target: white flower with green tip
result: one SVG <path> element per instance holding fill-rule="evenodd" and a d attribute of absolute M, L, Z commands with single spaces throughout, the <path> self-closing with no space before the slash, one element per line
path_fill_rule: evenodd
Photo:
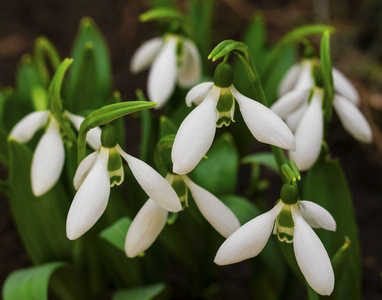
<path fill-rule="evenodd" d="M 188 39 L 178 35 L 167 34 L 162 37 L 153 38 L 142 44 L 136 51 L 131 59 L 130 70 L 134 74 L 142 71 L 150 67 L 147 85 L 148 97 L 150 101 L 158 103 L 156 109 L 161 108 L 171 96 L 175 88 L 176 83 L 182 87 L 188 88 L 195 84 L 200 80 L 202 73 L 201 60 L 197 49 L 194 43 Z"/>
<path fill-rule="evenodd" d="M 188 189 L 191 193 L 197 206 L 204 217 L 222 236 L 227 237 L 241 226 L 237 218 L 229 208 L 214 195 L 196 184 L 186 176 L 182 176 L 174 174 L 168 174 L 167 179 L 172 185 L 182 203 L 187 207 Z M 128 257 L 135 257 L 151 246 L 162 230 L 166 223 L 168 215 L 168 211 L 154 203 L 153 199 L 148 199 L 134 219 L 128 231 L 125 242 L 125 252 Z"/>
<path fill-rule="evenodd" d="M 116 139 L 117 134 L 115 128 L 109 124 L 103 128 L 101 138 L 102 144 L 97 151 L 89 155 L 82 161 L 78 167 L 73 181 L 74 187 L 78 190 L 71 205 L 67 218 L 66 229 L 67 237 L 72 240 L 77 239 L 89 230 L 97 221 L 106 209 L 110 193 L 110 188 L 115 185 L 120 185 L 124 179 L 124 174 L 121 156 L 127 163 L 140 186 L 157 205 L 171 212 L 176 212 L 181 209 L 181 205 L 175 192 L 171 186 L 162 176 L 146 163 L 124 152 L 118 144 Z"/>
<path fill-rule="evenodd" d="M 46 129 L 35 150 L 33 155 L 31 169 L 31 183 L 34 196 L 41 196 L 50 190 L 56 183 L 60 177 L 64 165 L 65 155 L 65 151 L 60 129 L 60 125 L 50 111 L 36 111 L 27 115 L 14 126 L 10 133 L 10 137 L 22 143 L 26 143 L 31 140 L 35 133 L 46 125 Z M 86 139 L 87 143 L 94 149 L 98 149 L 100 145 L 100 138 L 101 132 L 100 128 L 94 128 L 88 132 Z M 81 123 L 85 118 L 65 111 L 64 115 L 74 126 L 78 131 Z"/>
<path fill-rule="evenodd" d="M 286 184 L 282 188 L 280 201 L 269 211 L 260 215 L 242 226 L 236 231 L 222 244 L 217 253 L 214 262 L 219 265 L 226 265 L 236 263 L 256 256 L 262 251 L 273 232 L 281 242 L 293 243 L 294 251 L 298 265 L 308 284 L 318 293 L 322 295 L 330 295 L 334 287 L 334 274 L 330 259 L 321 241 L 311 227 L 316 228 L 322 228 L 332 231 L 336 231 L 336 225 L 335 221 L 329 212 L 320 206 L 310 201 L 297 201 L 298 195 L 297 186 Z"/>
<path fill-rule="evenodd" d="M 263 105 L 243 95 L 232 85 L 233 79 L 233 71 L 231 66 L 226 63 L 221 63 L 216 67 L 214 78 L 214 83 L 210 82 L 201 83 L 190 90 L 186 97 L 186 104 L 190 107 L 192 102 L 198 105 L 185 119 L 182 123 L 176 135 L 172 151 L 173 171 L 175 173 L 183 175 L 192 171 L 208 151 L 213 141 L 215 135 L 216 127 L 227 126 L 234 121 L 235 99 L 238 103 L 242 115 L 245 122 L 252 134 L 258 141 L 280 147 L 289 150 L 294 151 L 295 147 L 295 142 L 293 134 L 286 124 L 281 120 L 279 116 Z"/>

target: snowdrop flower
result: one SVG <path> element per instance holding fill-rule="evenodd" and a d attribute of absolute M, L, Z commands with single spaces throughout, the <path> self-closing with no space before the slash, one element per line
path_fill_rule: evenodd
<path fill-rule="evenodd" d="M 263 105 L 239 93 L 232 84 L 233 80 L 233 72 L 232 67 L 228 64 L 223 62 L 218 65 L 215 71 L 214 78 L 214 82 L 207 82 L 199 84 L 190 90 L 186 97 L 186 104 L 190 107 L 192 102 L 198 105 L 186 118 L 182 123 L 176 135 L 172 150 L 173 172 L 182 175 L 186 174 L 193 170 L 207 152 L 211 145 L 215 135 L 216 127 L 228 126 L 234 120 L 235 100 L 238 102 L 241 113 L 246 124 L 254 137 L 261 142 L 277 146 L 289 150 L 294 151 L 295 147 L 295 142 L 293 134 L 285 123 L 273 112 Z"/>
<path fill-rule="evenodd" d="M 162 37 L 153 38 L 142 44 L 135 52 L 131 60 L 130 68 L 131 72 L 135 74 L 146 69 L 151 65 L 148 77 L 148 84 L 147 88 L 150 101 L 158 103 L 157 109 L 161 108 L 171 96 L 177 83 L 182 87 L 188 88 L 195 84 L 200 80 L 202 73 L 201 60 L 197 49 L 194 43 L 188 39 L 178 35 L 167 34 Z"/>
<path fill-rule="evenodd" d="M 143 189 L 158 206 L 175 213 L 181 209 L 181 205 L 175 192 L 169 183 L 158 173 L 152 168 L 144 162 L 124 152 L 118 144 L 116 129 L 111 125 L 107 125 L 102 129 L 101 142 L 99 150 L 87 156 L 79 165 L 74 178 L 74 187 L 78 190 L 71 205 L 67 218 L 66 229 L 67 237 L 71 240 L 77 239 L 89 230 L 97 221 L 106 209 L 110 193 L 110 187 L 121 184 L 124 179 L 124 174 L 121 156 L 125 159 L 134 176 Z"/>
<path fill-rule="evenodd" d="M 288 125 L 295 134 L 296 142 L 296 151 L 289 153 L 291 159 L 295 161 L 298 168 L 303 171 L 309 169 L 314 163 L 318 157 L 320 152 L 323 135 L 323 113 L 322 109 L 324 96 L 324 91 L 314 83 L 313 70 L 315 62 L 312 60 L 305 60 L 299 65 L 293 66 L 287 73 L 280 85 L 279 91 L 284 94 L 272 105 L 271 109 L 287 122 Z M 333 68 L 333 75 L 334 85 L 336 93 L 333 102 L 333 106 L 342 124 L 349 133 L 358 140 L 365 143 L 372 143 L 372 132 L 368 122 L 357 107 L 359 103 L 359 96 L 355 89 L 342 73 Z"/>
<path fill-rule="evenodd" d="M 318 293 L 322 295 L 330 295 L 334 287 L 334 272 L 328 255 L 321 241 L 311 227 L 316 228 L 322 228 L 332 231 L 336 231 L 336 225 L 335 221 L 329 212 L 320 206 L 310 201 L 297 201 L 298 197 L 298 191 L 296 185 L 285 184 L 281 191 L 281 198 L 274 208 L 246 223 L 236 231 L 222 244 L 217 253 L 215 259 L 215 263 L 219 265 L 226 265 L 236 263 L 258 255 L 265 246 L 272 232 L 276 235 L 281 242 L 293 243 L 294 251 L 298 265 L 308 284 Z"/>
<path fill-rule="evenodd" d="M 222 236 L 227 237 L 240 227 L 239 221 L 230 209 L 211 193 L 196 184 L 186 176 L 182 176 L 174 174 L 168 174 L 166 178 L 170 182 L 177 193 L 180 200 L 187 206 L 188 189 L 190 191 L 195 201 L 197 206 L 202 214 L 206 219 Z M 158 236 L 166 224 L 168 216 L 168 211 L 156 204 L 152 199 L 148 199 L 136 216 L 131 224 L 126 236 L 125 245 L 125 251 L 127 256 L 132 258 L 138 255 L 151 246 Z"/>
<path fill-rule="evenodd" d="M 36 132 L 47 124 L 45 131 L 36 148 L 33 155 L 31 170 L 31 181 L 33 194 L 38 197 L 49 191 L 56 183 L 61 175 L 64 164 L 65 156 L 64 144 L 60 132 L 60 125 L 50 111 L 36 111 L 27 115 L 16 124 L 10 132 L 10 137 L 22 143 L 26 143 L 31 140 Z M 100 138 L 101 132 L 100 128 L 94 128 L 88 132 L 86 140 L 89 145 L 94 149 L 98 149 L 100 145 Z M 65 111 L 64 115 L 74 126 L 78 131 L 83 117 Z"/>

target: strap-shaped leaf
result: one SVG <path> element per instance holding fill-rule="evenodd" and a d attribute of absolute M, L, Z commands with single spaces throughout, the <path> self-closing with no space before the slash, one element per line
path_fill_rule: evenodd
<path fill-rule="evenodd" d="M 115 294 L 113 298 L 113 300 L 148 300 L 153 299 L 157 296 L 163 292 L 166 286 L 164 283 L 159 283 L 147 286 L 142 286 L 125 290 L 120 291 Z"/>
<path fill-rule="evenodd" d="M 124 251 L 124 247 L 126 235 L 132 221 L 130 218 L 126 217 L 120 219 L 113 224 L 109 227 L 105 229 L 100 233 L 100 237 L 104 239 L 114 246 L 122 251 Z"/>
<path fill-rule="evenodd" d="M 268 152 L 260 152 L 262 153 L 257 153 L 244 157 L 241 162 L 244 164 L 252 164 L 263 165 L 279 173 L 281 171 L 280 170 L 274 157 L 272 153 Z"/>
<path fill-rule="evenodd" d="M 157 105 L 157 103 L 150 102 L 146 101 L 131 101 L 125 102 L 112 104 L 101 108 L 88 115 L 81 124 L 78 136 L 78 163 L 80 163 L 86 154 L 86 135 L 89 130 L 98 126 L 107 124 L 114 120 L 131 113 L 137 112 L 142 110 L 151 108 Z"/>
<path fill-rule="evenodd" d="M 325 123 L 325 133 L 327 130 L 327 128 L 331 119 L 332 113 L 333 102 L 334 94 L 333 80 L 332 73 L 332 66 L 330 52 L 330 32 L 326 31 L 323 35 L 321 40 L 320 53 L 321 69 L 323 82 L 325 91 L 324 104 L 324 111 L 325 113 L 324 117 Z"/>
<path fill-rule="evenodd" d="M 96 109 L 104 105 L 110 97 L 112 81 L 111 66 L 109 51 L 104 37 L 94 21 L 90 17 L 85 17 L 81 20 L 73 48 L 71 54 L 74 60 L 73 66 L 70 71 L 67 93 L 68 108 L 74 112 L 81 112 L 90 109 Z"/>
<path fill-rule="evenodd" d="M 48 300 L 48 294 L 49 280 L 55 270 L 65 265 L 65 262 L 53 262 L 42 265 L 36 266 L 30 268 L 18 270 L 11 273 L 7 278 L 4 284 L 3 289 L 3 299 L 6 300 Z"/>

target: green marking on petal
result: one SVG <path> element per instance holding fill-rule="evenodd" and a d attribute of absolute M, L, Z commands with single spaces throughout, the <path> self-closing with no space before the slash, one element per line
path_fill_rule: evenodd
<path fill-rule="evenodd" d="M 111 148 L 109 151 L 108 166 L 108 170 L 110 178 L 110 186 L 112 187 L 115 185 L 119 185 L 123 182 L 124 178 L 124 172 L 121 157 L 119 153 L 115 148 Z"/>
<path fill-rule="evenodd" d="M 216 124 L 217 127 L 222 127 L 223 125 L 228 126 L 230 125 L 231 121 L 234 122 L 233 115 L 234 117 L 235 105 L 235 101 L 233 96 L 229 88 L 222 88 L 221 91 L 217 104 L 216 108 L 218 112 L 219 116 L 217 121 Z"/>
<path fill-rule="evenodd" d="M 285 242 L 289 243 L 293 242 L 294 226 L 294 222 L 293 217 L 291 211 L 291 205 L 284 205 L 282 209 L 276 219 L 275 229 L 274 232 L 277 236 L 280 242 Z"/>

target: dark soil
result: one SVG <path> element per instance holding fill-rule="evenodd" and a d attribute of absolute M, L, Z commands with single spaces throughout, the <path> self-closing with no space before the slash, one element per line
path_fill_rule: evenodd
<path fill-rule="evenodd" d="M 226 0 L 217 2 L 215 25 L 216 34 L 213 38 L 213 45 L 226 38 L 240 38 L 240 33 L 246 26 L 254 10 L 262 9 L 267 19 L 271 41 L 275 41 L 290 29 L 298 25 L 314 22 L 327 22 L 337 27 L 338 33 L 332 40 L 333 63 L 353 80 L 362 95 L 362 107 L 373 127 L 375 141 L 374 145 L 363 145 L 357 142 L 343 129 L 338 120 L 333 121 L 329 142 L 333 156 L 340 158 L 342 166 L 346 174 L 353 194 L 362 245 L 363 287 L 364 299 L 381 299 L 382 245 L 381 233 L 382 225 L 382 136 L 380 131 L 382 108 L 382 63 L 377 59 L 381 57 L 381 28 L 382 9 L 379 1 L 336 1 L 328 10 L 324 9 L 329 0 L 303 1 L 262 1 Z M 32 51 L 34 39 L 41 35 L 47 36 L 58 48 L 62 57 L 68 56 L 80 20 L 84 15 L 92 16 L 106 37 L 111 52 L 115 89 L 121 91 L 124 100 L 135 98 L 135 88 L 145 88 L 146 74 L 135 76 L 129 73 L 129 61 L 134 51 L 143 40 L 156 36 L 155 24 L 140 24 L 137 16 L 150 7 L 148 1 L 124 0 L 105 1 L 67 0 L 56 1 L 46 0 L 0 0 L 0 86 L 14 85 L 15 72 L 22 55 Z M 0 251 L 0 283 L 13 270 L 30 265 L 30 261 L 24 252 L 11 219 L 6 199 L 0 199 L 0 232 L 2 244 Z M 137 142 L 128 144 L 129 153 L 138 154 Z M 139 132 L 128 132 L 130 141 L 138 141 Z M 185 1 L 177 1 L 182 7 Z"/>

